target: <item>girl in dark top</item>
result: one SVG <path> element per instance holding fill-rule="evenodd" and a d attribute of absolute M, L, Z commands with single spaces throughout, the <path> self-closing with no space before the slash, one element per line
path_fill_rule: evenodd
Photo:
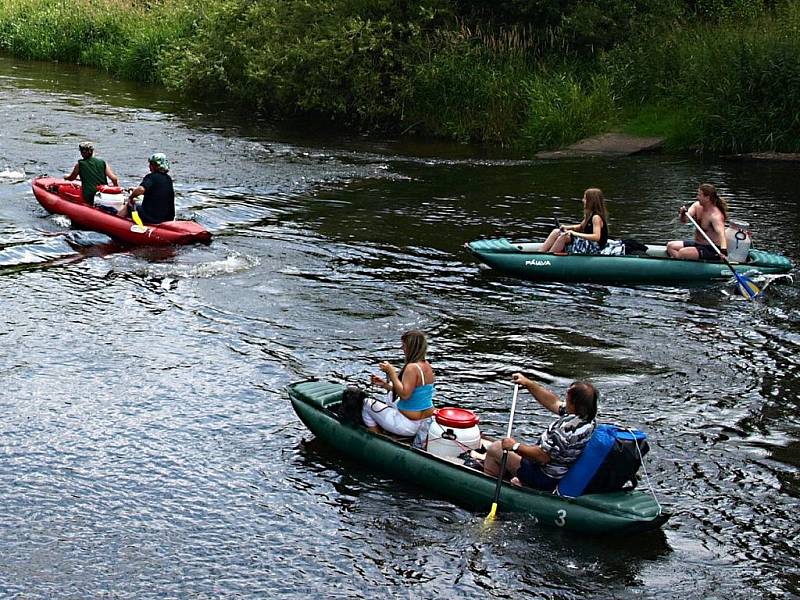
<path fill-rule="evenodd" d="M 590 188 L 585 191 L 583 198 L 584 213 L 582 222 L 576 225 L 562 226 L 553 230 L 541 247 L 540 252 L 562 253 L 566 251 L 571 254 L 599 254 L 605 246 L 608 239 L 607 213 L 602 191 L 597 188 Z"/>

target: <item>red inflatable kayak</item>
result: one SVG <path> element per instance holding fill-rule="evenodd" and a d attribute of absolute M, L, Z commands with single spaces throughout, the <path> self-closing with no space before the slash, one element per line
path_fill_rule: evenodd
<path fill-rule="evenodd" d="M 169 221 L 154 225 L 138 226 L 130 220 L 110 214 L 98 208 L 87 206 L 82 197 L 80 184 L 57 178 L 42 177 L 32 180 L 33 193 L 40 204 L 50 213 L 62 214 L 68 217 L 76 228 L 100 232 L 126 244 L 137 245 L 163 245 L 201 243 L 209 243 L 212 235 L 199 224 L 193 221 Z M 110 206 L 122 206 L 125 196 L 120 188 L 106 187 L 101 195 Z"/>

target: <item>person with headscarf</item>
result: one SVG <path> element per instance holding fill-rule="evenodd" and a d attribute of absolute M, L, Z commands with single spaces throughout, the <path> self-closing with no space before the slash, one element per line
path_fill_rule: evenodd
<path fill-rule="evenodd" d="M 162 153 L 155 153 L 150 156 L 148 160 L 150 172 L 145 176 L 140 185 L 131 191 L 127 204 L 119 210 L 118 216 L 130 218 L 135 209 L 142 221 L 147 224 L 155 224 L 174 220 L 175 216 L 174 191 L 172 179 L 168 173 L 170 166 L 166 155 Z M 138 196 L 143 196 L 141 204 L 137 206 L 135 200 Z"/>
<path fill-rule="evenodd" d="M 91 206 L 94 205 L 94 199 L 100 185 L 107 185 L 109 179 L 114 186 L 118 186 L 118 178 L 107 162 L 94 156 L 94 143 L 89 141 L 79 143 L 79 150 L 82 157 L 74 166 L 70 174 L 64 177 L 68 182 L 79 178 L 81 182 L 82 193 L 84 201 Z"/>

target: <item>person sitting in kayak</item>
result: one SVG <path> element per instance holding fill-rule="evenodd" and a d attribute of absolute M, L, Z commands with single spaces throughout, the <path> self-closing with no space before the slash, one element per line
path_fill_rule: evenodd
<path fill-rule="evenodd" d="M 414 436 L 423 424 L 434 412 L 433 401 L 435 376 L 432 368 L 426 358 L 427 348 L 427 339 L 423 332 L 416 330 L 408 330 L 401 337 L 401 343 L 405 359 L 405 364 L 399 373 L 388 361 L 381 362 L 378 367 L 387 375 L 386 380 L 376 375 L 371 375 L 371 383 L 390 392 L 385 402 L 365 398 L 362 413 L 362 420 L 369 430 L 378 433 L 384 431 L 403 436 Z"/>
<path fill-rule="evenodd" d="M 558 419 L 551 423 L 535 444 L 523 444 L 510 437 L 492 443 L 488 449 L 483 472 L 496 477 L 499 473 L 503 450 L 508 450 L 506 470 L 513 476 L 512 483 L 549 491 L 554 490 L 569 468 L 580 456 L 595 431 L 598 396 L 597 390 L 591 383 L 578 381 L 571 384 L 567 390 L 564 404 L 552 391 L 516 372 L 512 377 L 513 382 L 525 387 L 542 406 L 559 415 Z"/>
<path fill-rule="evenodd" d="M 107 162 L 94 156 L 94 144 L 89 141 L 79 143 L 79 150 L 82 157 L 74 166 L 70 174 L 65 176 L 65 180 L 72 181 L 80 177 L 83 198 L 86 203 L 93 207 L 98 185 L 107 185 L 109 179 L 114 186 L 118 186 L 118 178 Z"/>
<path fill-rule="evenodd" d="M 174 191 L 172 180 L 168 173 L 169 169 L 169 161 L 164 153 L 155 153 L 150 156 L 148 160 L 150 172 L 143 179 L 140 185 L 131 191 L 127 204 L 118 211 L 117 216 L 131 218 L 133 210 L 136 209 L 143 222 L 149 224 L 155 224 L 174 220 L 175 216 Z M 143 194 L 143 200 L 140 206 L 136 207 L 135 198 Z"/>
<path fill-rule="evenodd" d="M 580 254 L 600 254 L 605 246 L 608 239 L 607 211 L 602 191 L 597 188 L 589 188 L 584 192 L 583 199 L 584 212 L 583 219 L 579 224 L 567 226 L 560 226 L 552 230 L 540 249 L 541 252 Z"/>
<path fill-rule="evenodd" d="M 681 223 L 688 223 L 687 214 L 695 220 L 724 255 L 727 256 L 727 241 L 725 233 L 725 222 L 727 218 L 727 202 L 719 196 L 714 185 L 705 183 L 698 186 L 697 199 L 688 209 L 684 206 L 680 207 L 679 214 Z M 679 240 L 667 242 L 667 252 L 670 257 L 687 260 L 719 260 L 719 256 L 707 242 L 700 232 L 695 230 L 693 240 Z"/>

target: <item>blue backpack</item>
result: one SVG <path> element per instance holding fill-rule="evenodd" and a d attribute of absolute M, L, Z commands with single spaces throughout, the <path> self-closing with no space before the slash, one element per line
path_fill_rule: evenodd
<path fill-rule="evenodd" d="M 642 464 L 642 458 L 649 450 L 646 433 L 638 430 L 627 429 L 611 424 L 598 424 L 583 452 L 559 483 L 556 493 L 563 496 L 576 497 L 586 493 L 602 493 L 635 488 L 638 482 L 636 473 Z"/>

